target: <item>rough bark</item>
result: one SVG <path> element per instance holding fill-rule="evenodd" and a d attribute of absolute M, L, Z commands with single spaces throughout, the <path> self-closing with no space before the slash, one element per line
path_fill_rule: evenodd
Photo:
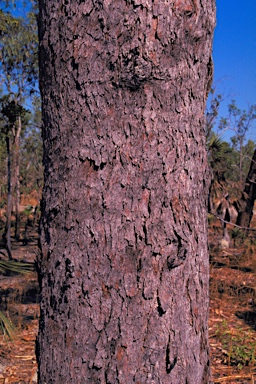
<path fill-rule="evenodd" d="M 61 2 L 40 0 L 40 80 L 43 105 L 43 127 L 45 181 L 42 205 L 41 236 L 41 255 L 38 261 L 40 282 L 42 293 L 40 327 L 38 342 L 39 383 L 155 383 L 209 383 L 208 318 L 208 263 L 206 213 L 208 186 L 208 173 L 204 129 L 204 108 L 211 70 L 211 47 L 215 16 L 215 4 L 213 0 L 175 2 L 133 1 Z"/>
<path fill-rule="evenodd" d="M 236 205 L 238 211 L 238 215 L 236 224 L 240 226 L 245 228 L 249 228 L 253 214 L 253 210 L 254 204 L 256 197 L 256 149 L 254 153 L 246 180 L 244 189 L 242 197 Z"/>

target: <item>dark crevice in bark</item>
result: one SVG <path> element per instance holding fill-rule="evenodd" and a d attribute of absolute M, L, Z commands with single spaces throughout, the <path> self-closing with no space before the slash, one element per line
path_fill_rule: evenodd
<path fill-rule="evenodd" d="M 117 341 L 113 339 L 110 341 L 110 352 L 112 357 L 115 353 L 116 349 L 116 345 Z"/>
<path fill-rule="evenodd" d="M 116 376 L 115 381 L 116 379 L 116 384 L 120 384 L 119 375 L 119 371 L 117 366 L 116 369 Z"/>
<path fill-rule="evenodd" d="M 75 80 L 76 90 L 78 91 L 82 91 L 82 88 L 80 84 L 77 80 Z"/>
<path fill-rule="evenodd" d="M 143 232 L 145 236 L 145 244 L 147 244 L 148 246 L 147 233 L 146 225 L 144 223 L 143 228 Z"/>
<path fill-rule="evenodd" d="M 86 159 L 90 162 L 90 166 L 94 169 L 93 170 L 97 171 L 99 170 L 103 170 L 106 164 L 107 163 L 100 163 L 100 165 L 96 165 L 95 161 L 92 159 Z"/>
<path fill-rule="evenodd" d="M 187 249 L 188 245 L 186 240 L 177 233 L 178 232 L 174 230 L 174 233 L 176 237 L 177 247 L 177 252 L 176 252 L 168 257 L 167 262 L 168 269 L 170 270 L 179 266 L 185 262 L 187 255 Z"/>
<path fill-rule="evenodd" d="M 71 66 L 74 71 L 77 71 L 78 69 L 78 64 L 73 57 L 71 61 Z"/>
<path fill-rule="evenodd" d="M 168 375 L 171 372 L 175 366 L 177 362 L 177 355 L 174 357 L 172 361 L 171 362 L 170 355 L 170 337 L 169 335 L 168 345 L 167 343 L 166 352 L 166 371 Z"/>
<path fill-rule="evenodd" d="M 185 245 L 181 243 L 179 243 L 178 246 L 178 252 L 176 253 L 174 253 L 167 258 L 167 265 L 169 270 L 170 270 L 177 267 L 181 265 L 185 262 L 187 255 L 187 250 Z"/>
<path fill-rule="evenodd" d="M 140 280 L 140 273 L 142 269 L 142 262 L 140 258 L 137 263 L 137 282 L 141 281 Z"/>
<path fill-rule="evenodd" d="M 95 371 L 99 371 L 101 368 L 102 367 L 97 367 L 97 366 L 93 364 L 92 369 L 97 370 Z"/>
<path fill-rule="evenodd" d="M 105 162 L 102 162 L 98 165 L 97 165 L 95 160 L 85 157 L 87 158 L 85 158 L 81 155 L 80 154 L 79 159 L 82 163 L 86 163 L 87 162 L 90 168 L 91 168 L 95 171 L 103 170 L 105 168 L 106 164 Z"/>
<path fill-rule="evenodd" d="M 150 197 L 149 195 L 148 205 L 147 209 L 148 207 L 148 214 L 150 217 L 151 213 L 150 200 Z"/>
<path fill-rule="evenodd" d="M 111 381 L 108 380 L 108 371 L 105 371 L 104 376 L 105 380 L 105 384 L 112 384 Z M 119 383 L 119 379 L 118 381 L 115 383 Z"/>
<path fill-rule="evenodd" d="M 71 279 L 74 275 L 74 265 L 72 265 L 72 261 L 68 258 L 65 260 L 66 272 L 66 277 L 68 278 L 70 277 Z"/>
<path fill-rule="evenodd" d="M 82 283 L 82 293 L 85 299 L 86 297 L 88 299 L 88 294 L 89 294 L 88 290 L 84 290 L 84 286 Z M 91 308 L 91 306 L 90 304 L 87 299 L 86 302 Z"/>
<path fill-rule="evenodd" d="M 165 311 L 164 311 L 161 305 L 160 299 L 158 295 L 157 298 L 157 304 L 158 302 L 157 310 L 160 318 L 161 317 L 167 312 Z"/>

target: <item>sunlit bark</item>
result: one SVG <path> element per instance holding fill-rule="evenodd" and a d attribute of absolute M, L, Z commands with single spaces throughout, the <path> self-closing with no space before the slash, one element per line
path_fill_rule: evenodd
<path fill-rule="evenodd" d="M 208 170 L 205 146 L 204 117 L 205 102 L 211 74 L 211 47 L 215 16 L 215 1 L 177 2 L 134 1 L 60 2 L 50 0 L 40 2 L 40 33 L 41 89 L 43 102 L 45 183 L 42 203 L 41 244 L 42 252 L 39 261 L 39 275 L 42 294 L 40 328 L 38 343 L 39 383 L 167 383 L 209 383 L 208 318 L 208 284 L 209 278 L 207 245 L 206 208 L 208 189 Z"/>

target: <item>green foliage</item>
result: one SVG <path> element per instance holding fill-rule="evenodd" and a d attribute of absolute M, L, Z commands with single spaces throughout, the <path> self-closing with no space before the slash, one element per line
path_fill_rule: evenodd
<path fill-rule="evenodd" d="M 3 335 L 5 335 L 11 340 L 15 337 L 16 329 L 11 320 L 4 315 L 2 311 L 0 311 L 0 330 Z"/>
<path fill-rule="evenodd" d="M 12 181 L 12 193 L 16 193 L 16 187 L 20 189 L 21 194 L 30 192 L 41 187 L 42 183 L 42 144 L 40 128 L 41 120 L 40 99 L 38 95 L 38 40 L 36 14 L 37 10 L 37 2 L 32 0 L 24 2 L 23 8 L 16 12 L 21 5 L 21 1 L 7 0 L 1 3 L 0 12 L 0 116 L 0 201 L 6 201 L 7 185 L 7 149 L 9 148 L 10 169 Z M 17 181 L 12 177 L 18 173 L 19 187 Z M 18 128 L 21 121 L 21 132 L 17 134 Z M 23 15 L 16 18 L 16 14 Z"/>
<path fill-rule="evenodd" d="M 233 162 L 234 152 L 229 143 L 221 139 L 217 134 L 213 133 L 210 139 L 207 144 L 208 148 L 208 156 L 209 164 L 212 169 L 214 173 L 214 178 L 219 181 L 224 180 L 232 180 L 233 168 Z"/>
<path fill-rule="evenodd" d="M 217 135 L 216 128 L 220 105 L 223 99 L 221 95 L 212 90 L 205 116 L 206 122 L 206 140 L 208 151 L 208 158 L 213 177 L 210 190 L 210 195 L 211 207 L 213 202 L 219 203 L 223 199 L 225 195 L 229 195 L 232 201 L 239 200 L 242 195 L 244 187 L 244 183 L 249 170 L 256 144 L 251 140 L 246 141 L 246 135 L 253 126 L 256 118 L 256 105 L 249 106 L 247 111 L 243 111 L 238 108 L 235 101 L 233 99 L 228 107 L 228 116 L 220 119 L 218 124 Z M 223 140 L 222 135 L 227 130 L 232 130 L 234 134 L 229 142 Z"/>
<path fill-rule="evenodd" d="M 211 167 L 217 178 L 231 182 L 236 182 L 240 181 L 240 174 L 239 167 L 240 157 L 240 153 L 235 146 L 227 142 L 222 140 L 221 137 L 214 133 L 213 133 L 210 139 L 207 144 L 208 150 L 208 155 L 209 163 Z M 241 147 L 242 163 L 241 162 L 242 180 L 244 181 L 247 175 L 250 165 L 256 143 L 249 139 L 246 144 Z"/>
<path fill-rule="evenodd" d="M 8 93 L 14 92 L 17 93 L 18 99 L 33 92 L 38 78 L 38 48 L 37 29 L 34 16 L 34 20 L 32 15 L 28 15 L 26 19 L 14 17 L 10 13 L 0 10 L 0 49 L 1 53 L 0 60 L 0 64 L 1 82 L 4 83 Z"/>
<path fill-rule="evenodd" d="M 222 95 L 220 94 L 216 94 L 214 89 L 212 89 L 210 93 L 209 101 L 208 104 L 208 108 L 206 109 L 205 118 L 206 122 L 205 127 L 206 137 L 206 141 L 209 142 L 213 133 L 213 129 L 217 119 L 219 112 L 219 108 L 223 99 Z"/>
<path fill-rule="evenodd" d="M 253 331 L 246 331 L 241 328 L 231 328 L 225 319 L 218 326 L 215 331 L 215 337 L 221 342 L 222 346 L 225 351 L 227 355 L 227 363 L 230 365 L 236 365 L 241 369 L 245 366 L 254 366 L 256 362 L 256 343 L 253 339 L 252 334 L 253 336 Z"/>
<path fill-rule="evenodd" d="M 15 261 L 6 261 L 0 260 L 0 273 L 11 272 L 13 273 L 24 274 L 28 273 L 34 270 L 34 265 L 32 264 Z"/>
<path fill-rule="evenodd" d="M 4 95 L 4 96 L 0 98 L 0 109 L 1 117 L 2 121 L 1 130 L 4 134 L 8 134 L 8 131 L 12 131 L 15 126 L 18 117 L 21 117 L 21 121 L 22 125 L 23 126 L 27 125 L 30 117 L 30 111 L 22 107 L 16 100 L 9 97 L 9 95 Z"/>
<path fill-rule="evenodd" d="M 238 149 L 236 145 L 234 145 L 233 138 L 231 138 L 232 142 L 232 154 L 233 152 L 232 161 L 232 171 L 229 177 L 232 181 L 245 181 L 245 179 L 248 173 L 256 144 L 253 140 L 249 140 L 243 145 Z M 240 167 L 240 163 L 241 161 L 241 165 Z"/>
<path fill-rule="evenodd" d="M 233 154 L 232 163 L 234 170 L 232 173 L 231 179 L 243 183 L 245 180 L 250 164 L 256 144 L 250 139 L 246 144 L 246 135 L 250 129 L 254 124 L 256 117 L 256 104 L 249 106 L 247 111 L 239 109 L 236 104 L 235 100 L 232 100 L 228 107 L 228 117 L 221 118 L 219 124 L 219 130 L 224 131 L 228 129 L 234 132 L 234 136 L 231 137 L 231 145 Z"/>
<path fill-rule="evenodd" d="M 3 274 L 7 272 L 10 273 L 26 274 L 34 270 L 34 266 L 33 264 L 25 263 L 14 261 L 6 261 L 0 260 L 0 274 Z M 0 313 L 0 330 L 2 334 L 7 336 L 11 340 L 15 337 L 16 329 L 11 320 L 5 316 L 3 312 L 1 310 Z"/>
<path fill-rule="evenodd" d="M 222 140 L 221 136 L 216 133 L 214 129 L 219 112 L 219 108 L 223 99 L 222 94 L 216 94 L 215 89 L 212 89 L 210 95 L 207 108 L 205 114 L 205 123 L 206 141 L 208 152 L 208 156 L 209 164 L 213 172 L 213 178 L 219 181 L 221 179 L 225 179 L 225 174 L 228 170 L 226 160 L 231 156 L 229 156 L 232 150 L 229 144 Z"/>
<path fill-rule="evenodd" d="M 233 238 L 234 244 L 235 249 L 239 244 L 243 244 L 246 250 L 248 248 L 246 238 L 247 240 L 247 235 L 244 230 L 241 229 L 237 227 L 235 227 L 232 229 L 231 236 L 232 240 Z"/>
<path fill-rule="evenodd" d="M 213 167 L 217 162 L 221 162 L 223 157 L 225 155 L 227 148 L 225 148 L 229 145 L 221 139 L 217 134 L 213 133 L 212 134 L 207 143 L 209 157 L 210 163 L 212 166 Z"/>
<path fill-rule="evenodd" d="M 0 116 L 0 205 L 5 201 L 7 178 L 6 169 L 7 149 L 6 138 L 9 139 L 12 147 L 15 138 L 17 126 L 17 118 L 21 118 L 22 129 L 21 134 L 21 145 L 19 149 L 21 161 L 21 170 L 23 185 L 27 182 L 24 175 L 28 169 L 28 158 L 33 157 L 32 162 L 38 165 L 41 161 L 42 156 L 40 130 L 39 112 L 40 108 L 29 111 L 24 105 L 31 105 L 31 96 L 38 92 L 38 44 L 36 15 L 37 5 L 37 1 L 31 0 L 23 2 L 23 9 L 28 11 L 21 17 L 15 17 L 13 12 L 20 3 L 13 0 L 5 0 L 1 3 L 0 12 L 0 84 L 1 88 L 0 93 L 1 97 Z M 33 270 L 33 266 L 29 264 L 12 261 L 4 261 L 0 260 L 0 273 L 27 273 Z M 11 339 L 15 333 L 15 328 L 10 320 L 0 311 L 0 330 Z M 30 183 L 35 183 L 34 179 L 40 179 L 43 177 L 33 174 L 30 178 Z M 41 172 L 40 168 L 37 173 Z"/>
<path fill-rule="evenodd" d="M 21 187 L 22 193 L 28 194 L 33 190 L 37 190 L 42 187 L 43 177 L 43 170 L 42 161 L 43 151 L 41 135 L 41 115 L 40 100 L 38 97 L 34 97 L 33 102 L 33 112 L 30 120 L 25 130 L 22 135 L 21 140 L 21 150 L 20 148 L 21 156 L 21 171 L 20 169 L 21 177 Z"/>
<path fill-rule="evenodd" d="M 19 262 L 15 261 L 6 261 L 0 260 L 0 273 L 2 274 L 8 272 L 21 274 L 25 274 L 30 272 L 34 270 L 34 266 L 32 264 Z M 15 336 L 16 329 L 11 320 L 5 316 L 3 312 L 1 310 L 0 312 L 0 330 L 2 334 L 6 335 L 9 339 L 13 339 Z"/>
<path fill-rule="evenodd" d="M 0 98 L 0 148 L 2 148 L 0 155 L 0 165 L 5 163 L 7 154 L 5 140 L 5 136 L 8 135 L 12 144 L 14 142 L 17 122 L 17 119 L 20 115 L 21 119 L 22 127 L 19 152 L 20 152 L 20 157 L 21 193 L 29 193 L 31 190 L 41 188 L 43 176 L 42 159 L 42 151 L 43 153 L 40 125 L 41 127 L 41 111 L 38 97 L 34 96 L 32 102 L 33 109 L 29 111 L 21 106 L 13 100 L 10 101 L 7 95 Z M 0 166 L 0 180 L 4 180 L 6 173 L 6 166 Z M 3 181 L 2 183 L 3 193 L 5 184 Z"/>

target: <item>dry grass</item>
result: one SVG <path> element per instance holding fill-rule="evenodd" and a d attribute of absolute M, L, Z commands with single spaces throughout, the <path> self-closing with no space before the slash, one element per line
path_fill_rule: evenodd
<path fill-rule="evenodd" d="M 256 383 L 256 282 L 255 278 L 256 274 L 256 234 L 248 236 L 241 233 L 235 233 L 233 240 L 232 248 L 225 250 L 218 249 L 218 241 L 221 236 L 221 231 L 217 229 L 218 222 L 211 223 L 209 234 L 211 275 L 210 290 L 210 314 L 209 331 L 211 350 L 212 372 L 214 383 Z M 231 236 L 233 230 L 231 226 L 229 230 Z M 255 227 L 255 221 L 251 224 Z"/>

